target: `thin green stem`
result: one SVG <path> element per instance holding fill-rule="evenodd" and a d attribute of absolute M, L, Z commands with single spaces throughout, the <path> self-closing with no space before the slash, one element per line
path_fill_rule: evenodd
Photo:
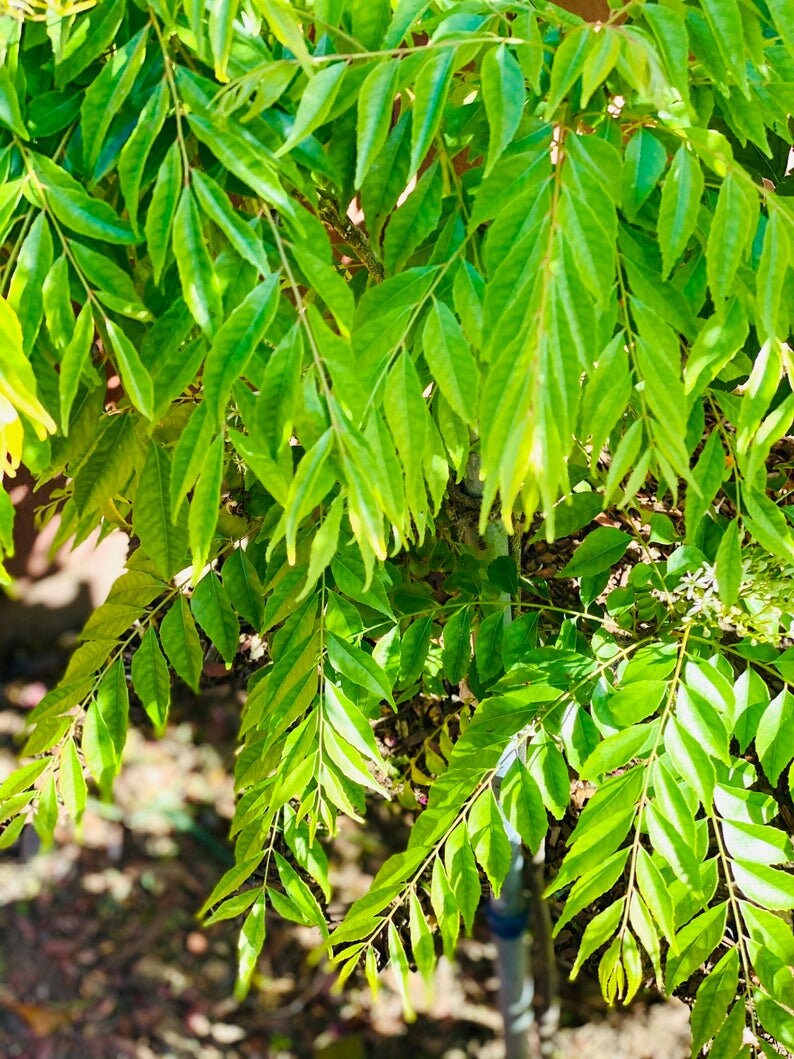
<path fill-rule="evenodd" d="M 164 69 L 164 74 L 171 98 L 175 116 L 177 139 L 183 162 L 183 177 L 184 185 L 188 187 L 190 180 L 190 160 L 183 128 L 182 105 L 173 73 L 173 61 L 161 29 L 153 13 L 150 10 L 150 20 L 158 40 L 162 54 Z"/>

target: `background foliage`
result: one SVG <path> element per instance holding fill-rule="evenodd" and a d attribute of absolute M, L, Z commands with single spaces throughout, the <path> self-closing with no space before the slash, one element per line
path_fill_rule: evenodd
<path fill-rule="evenodd" d="M 207 922 L 241 915 L 239 991 L 245 991 L 264 941 L 265 908 L 326 931 L 327 867 L 323 843 L 340 813 L 366 819 L 368 799 L 395 796 L 418 812 L 407 850 L 391 859 L 328 940 L 344 977 L 362 962 L 373 978 L 384 956 L 404 981 L 411 960 L 425 975 L 475 918 L 483 874 L 497 892 L 510 862 L 505 817 L 534 852 L 568 805 L 571 774 L 595 785 L 550 892 L 568 893 L 560 927 L 585 915 L 578 966 L 599 950 L 604 995 L 628 1001 L 649 975 L 670 992 L 706 965 L 692 1016 L 694 1056 L 776 1055 L 770 1040 L 794 1049 L 791 804 L 792 721 L 790 431 L 794 410 L 789 332 L 794 304 L 789 114 L 794 108 L 794 16 L 786 0 L 634 0 L 591 25 L 550 2 L 386 0 L 103 1 L 96 5 L 5 4 L 0 21 L 1 230 L 0 465 L 11 475 L 21 458 L 43 480 L 64 478 L 44 516 L 60 511 L 59 541 L 120 525 L 136 546 L 108 601 L 91 619 L 61 683 L 35 710 L 21 768 L 0 788 L 5 846 L 31 821 L 47 839 L 62 808 L 80 822 L 89 776 L 108 796 L 123 753 L 131 693 L 159 731 L 167 721 L 172 673 L 197 689 L 208 643 L 231 665 L 243 625 L 262 637 L 267 661 L 253 676 L 241 721 L 234 867 L 206 901 Z M 445 724 L 417 758 L 384 755 L 383 726 L 416 693 L 450 699 Z M 521 540 L 571 538 L 581 542 L 559 577 L 578 593 L 562 597 L 523 573 Z M 515 535 L 511 556 L 479 546 L 496 535 L 496 519 Z M 513 736 L 523 751 L 500 785 L 495 766 Z M 11 549 L 12 505 L 0 491 L 0 546 Z"/>

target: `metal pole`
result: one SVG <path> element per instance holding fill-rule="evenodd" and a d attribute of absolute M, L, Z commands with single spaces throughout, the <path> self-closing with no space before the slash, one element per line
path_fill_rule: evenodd
<path fill-rule="evenodd" d="M 524 891 L 523 871 L 525 859 L 521 837 L 504 817 L 503 822 L 511 850 L 511 861 L 499 897 L 491 896 L 486 914 L 497 950 L 496 967 L 500 983 L 500 1004 L 504 1026 L 506 1059 L 534 1059 L 538 1054 L 534 1047 L 530 1052 L 530 1032 L 534 1019 L 534 982 L 529 958 L 528 915 L 529 910 Z M 485 533 L 486 555 L 494 558 L 510 554 L 507 533 L 501 524 L 491 523 Z M 469 459 L 465 483 L 466 492 L 473 497 L 482 498 L 483 490 L 479 475 L 479 456 L 473 453 Z M 504 751 L 498 765 L 494 787 L 497 794 L 502 778 L 518 755 L 519 741 L 516 737 Z M 513 620 L 509 604 L 505 611 L 505 624 Z M 510 597 L 505 593 L 504 598 L 509 603 Z"/>

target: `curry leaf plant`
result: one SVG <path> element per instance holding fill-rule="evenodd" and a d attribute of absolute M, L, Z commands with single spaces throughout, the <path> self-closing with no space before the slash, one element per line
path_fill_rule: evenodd
<path fill-rule="evenodd" d="M 239 919 L 239 994 L 249 987 L 270 914 L 319 927 L 342 978 L 390 963 L 401 982 L 415 965 L 425 976 L 473 922 L 484 880 L 498 893 L 510 861 L 505 822 L 536 852 L 552 820 L 569 814 L 572 778 L 589 793 L 561 865 L 548 872 L 548 892 L 581 941 L 573 974 L 588 960 L 610 1002 L 628 1001 L 648 982 L 692 999 L 693 1054 L 760 1057 L 794 1049 L 792 778 L 794 719 L 792 438 L 794 358 L 788 342 L 794 304 L 794 176 L 788 174 L 794 92 L 794 15 L 787 0 L 632 0 L 605 4 L 598 23 L 547 0 L 101 0 L 97 3 L 0 3 L 0 472 L 12 479 L 20 460 L 42 481 L 59 479 L 57 543 L 120 526 L 132 539 L 127 569 L 86 627 L 60 684 L 34 709 L 19 768 L 0 787 L 4 847 L 30 822 L 48 840 L 60 810 L 80 821 L 89 781 L 108 797 L 123 757 L 131 699 L 162 732 L 175 679 L 198 691 L 208 646 L 232 666 L 244 634 L 262 647 L 240 720 L 233 866 L 201 910 L 207 922 Z M 329 931 L 326 845 L 341 814 L 363 822 L 380 799 L 395 799 L 415 817 L 406 848 L 387 859 L 365 893 Z M 415 752 L 383 737 L 417 699 L 441 703 L 440 725 Z M 536 540 L 561 559 L 551 581 L 534 576 L 523 561 Z M 498 522 L 512 537 L 511 554 L 494 559 L 479 543 Z M 0 549 L 11 550 L 12 503 L 0 490 Z M 512 739 L 520 753 L 497 783 L 497 763 Z"/>

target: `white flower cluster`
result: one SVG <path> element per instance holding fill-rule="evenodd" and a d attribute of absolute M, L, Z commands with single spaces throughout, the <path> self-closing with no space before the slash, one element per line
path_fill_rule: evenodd
<path fill-rule="evenodd" d="M 715 567 L 708 563 L 684 575 L 675 587 L 667 593 L 654 591 L 654 595 L 675 609 L 683 621 L 714 627 L 733 632 L 739 636 L 779 645 L 781 639 L 794 636 L 794 567 L 775 563 L 771 556 L 749 553 L 744 563 L 742 579 L 737 602 L 727 607 L 720 598 Z"/>

